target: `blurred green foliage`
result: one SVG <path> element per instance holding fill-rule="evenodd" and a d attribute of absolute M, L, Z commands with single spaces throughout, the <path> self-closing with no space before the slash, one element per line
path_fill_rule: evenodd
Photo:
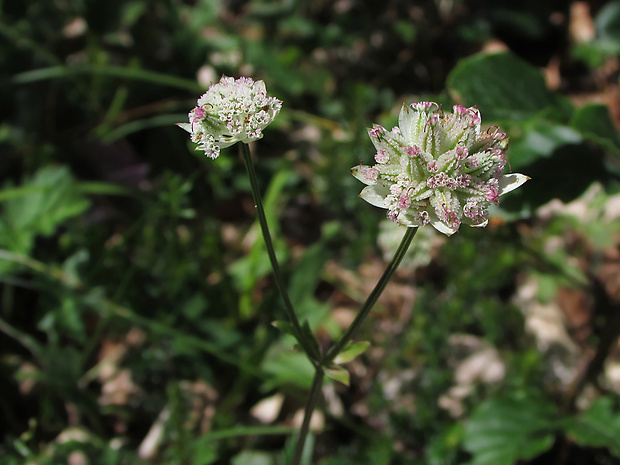
<path fill-rule="evenodd" d="M 514 464 L 619 465 L 619 386 L 609 376 L 618 365 L 618 261 L 620 145 L 617 98 L 620 2 L 436 1 L 151 0 L 34 0 L 0 3 L 1 104 L 7 116 L 0 124 L 0 432 L 0 464 L 287 464 L 293 454 L 295 414 L 302 407 L 313 372 L 307 360 L 271 323 L 285 318 L 256 223 L 248 179 L 234 147 L 214 161 L 200 157 L 178 127 L 202 91 L 222 74 L 264 79 L 271 94 L 285 101 L 282 113 L 253 149 L 276 249 L 296 308 L 325 345 L 342 331 L 343 323 L 365 298 L 384 264 L 376 242 L 383 214 L 356 198 L 361 188 L 348 169 L 374 155 L 365 129 L 375 122 L 392 127 L 402 104 L 431 98 L 447 107 L 454 103 L 479 106 L 484 124 L 498 124 L 510 137 L 510 167 L 533 178 L 494 210 L 489 228 L 463 230 L 451 239 L 425 246 L 431 263 L 402 271 L 376 307 L 364 333 L 372 348 L 349 365 L 352 385 L 328 384 L 322 428 L 314 434 L 302 463 L 333 464 Z M 531 309 L 563 304 L 587 316 L 567 330 L 570 343 L 546 346 L 530 332 Z M 500 359 L 502 376 L 490 377 L 469 365 L 471 382 L 460 380 L 464 364 L 481 351 Z M 576 2 L 589 7 L 594 35 L 587 41 L 575 41 L 570 28 Z M 263 422 L 252 408 L 278 393 L 285 399 Z M 551 86 L 545 75 L 559 61 L 560 83 Z M 481 50 L 493 41 L 501 41 L 504 50 L 490 54 Z"/>

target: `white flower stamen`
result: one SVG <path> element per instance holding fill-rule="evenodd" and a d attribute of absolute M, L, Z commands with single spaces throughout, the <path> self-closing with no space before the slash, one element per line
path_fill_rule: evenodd
<path fill-rule="evenodd" d="M 262 130 L 274 120 L 281 108 L 282 102 L 276 98 L 267 96 L 264 81 L 254 81 L 250 78 L 243 77 L 238 79 L 223 76 L 219 82 L 211 86 L 206 93 L 198 99 L 197 106 L 189 114 L 189 123 L 177 124 L 191 134 L 191 141 L 197 144 L 196 150 L 201 150 L 212 159 L 219 157 L 220 149 L 228 147 L 238 142 L 248 143 L 263 137 Z"/>

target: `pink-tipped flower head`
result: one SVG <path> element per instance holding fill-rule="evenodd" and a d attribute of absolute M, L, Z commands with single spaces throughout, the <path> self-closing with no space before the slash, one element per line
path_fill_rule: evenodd
<path fill-rule="evenodd" d="M 189 123 L 177 124 L 191 134 L 191 141 L 197 144 L 196 150 L 201 150 L 211 158 L 218 158 L 221 148 L 226 148 L 238 142 L 248 143 L 261 138 L 263 129 L 274 120 L 281 108 L 282 102 L 276 98 L 267 96 L 264 81 L 254 81 L 250 78 L 242 77 L 238 79 L 223 76 L 219 82 L 211 86 L 206 93 L 199 98 L 196 106 L 189 114 Z"/>
<path fill-rule="evenodd" d="M 359 196 L 376 207 L 388 209 L 387 217 L 407 227 L 415 227 L 430 223 L 439 231 L 447 235 L 455 233 L 462 223 L 477 227 L 484 227 L 488 222 L 488 206 L 499 203 L 499 196 L 515 189 L 528 180 L 527 176 L 520 174 L 502 174 L 507 161 L 504 154 L 508 143 L 507 136 L 496 127 L 482 133 L 480 113 L 476 107 L 466 108 L 459 105 L 454 106 L 452 113 L 446 114 L 434 102 L 420 102 L 402 108 L 399 118 L 399 125 L 390 131 L 376 125 L 368 133 L 377 151 L 375 158 L 378 163 L 372 167 L 362 165 L 352 168 L 352 174 L 366 185 Z"/>

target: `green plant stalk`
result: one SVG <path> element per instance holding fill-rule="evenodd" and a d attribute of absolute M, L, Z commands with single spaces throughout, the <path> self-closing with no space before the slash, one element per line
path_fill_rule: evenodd
<path fill-rule="evenodd" d="M 365 302 L 354 320 L 348 328 L 344 335 L 328 350 L 322 361 L 323 366 L 329 365 L 353 337 L 356 333 L 383 291 L 402 260 L 419 228 L 408 228 L 402 239 L 400 244 L 391 261 L 373 290 Z"/>
<path fill-rule="evenodd" d="M 409 247 L 419 228 L 407 228 L 399 246 L 389 264 L 373 290 L 365 302 L 354 320 L 345 333 L 336 344 L 331 347 L 322 360 L 320 365 L 315 365 L 316 370 L 310 394 L 305 408 L 304 417 L 293 459 L 292 465 L 298 465 L 301 458 L 312 415 L 320 396 L 324 373 L 322 366 L 328 366 L 353 337 L 366 318 L 404 257 Z"/>
<path fill-rule="evenodd" d="M 294 453 L 293 459 L 291 463 L 293 465 L 299 465 L 303 452 L 307 435 L 309 430 L 311 417 L 321 395 L 324 375 L 324 372 L 321 366 L 315 365 L 316 372 L 315 373 L 311 389 L 306 405 L 302 425 L 299 434 Z"/>
<path fill-rule="evenodd" d="M 284 302 L 286 311 L 289 319 L 293 326 L 296 338 L 309 358 L 313 360 L 313 355 L 312 344 L 306 341 L 299 321 L 294 311 L 293 306 L 283 283 L 278 262 L 273 245 L 261 197 L 256 174 L 251 156 L 249 145 L 244 143 L 240 143 L 240 151 L 243 158 L 251 186 L 252 193 L 264 241 L 271 264 L 276 284 Z"/>

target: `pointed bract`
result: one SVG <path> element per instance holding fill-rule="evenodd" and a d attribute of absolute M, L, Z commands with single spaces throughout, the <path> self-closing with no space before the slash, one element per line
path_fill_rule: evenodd
<path fill-rule="evenodd" d="M 514 190 L 524 184 L 530 177 L 522 174 L 515 173 L 502 176 L 499 181 L 499 191 L 500 195 L 510 192 Z"/>
<path fill-rule="evenodd" d="M 454 234 L 463 223 L 476 227 L 485 227 L 488 223 L 488 207 L 492 204 L 499 204 L 499 196 L 518 188 L 530 178 L 521 174 L 502 174 L 506 164 L 504 153 L 509 139 L 496 127 L 482 133 L 480 113 L 476 107 L 466 108 L 459 105 L 454 105 L 452 113 L 444 114 L 435 102 L 420 102 L 402 108 L 399 117 L 399 126 L 389 131 L 377 124 L 367 131 L 377 151 L 374 166 L 360 165 L 351 169 L 352 175 L 368 186 L 362 190 L 360 197 L 375 206 L 387 209 L 387 217 L 403 226 L 414 227 L 429 224 L 442 233 L 448 235 Z"/>
<path fill-rule="evenodd" d="M 368 186 L 361 191 L 359 197 L 363 199 L 372 205 L 381 208 L 388 208 L 386 201 L 386 197 L 389 192 L 390 191 L 381 185 L 371 185 L 373 186 Z"/>
<path fill-rule="evenodd" d="M 359 165 L 351 169 L 351 174 L 357 179 L 363 183 L 367 185 L 372 185 L 376 184 L 377 180 L 378 170 L 375 168 L 363 165 Z"/>

